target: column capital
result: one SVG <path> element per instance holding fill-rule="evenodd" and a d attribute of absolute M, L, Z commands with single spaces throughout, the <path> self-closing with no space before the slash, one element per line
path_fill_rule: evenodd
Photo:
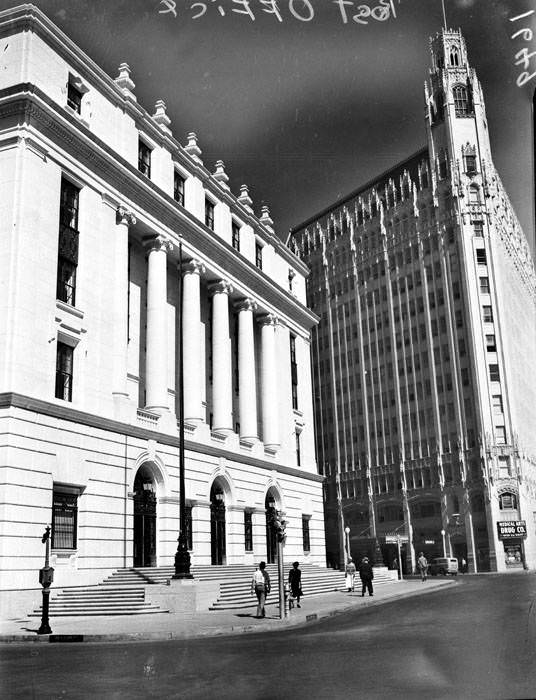
<path fill-rule="evenodd" d="M 132 212 L 122 205 L 119 205 L 116 210 L 116 224 L 120 225 L 124 225 L 128 226 L 136 224 L 136 219 Z"/>
<path fill-rule="evenodd" d="M 258 321 L 259 325 L 266 325 L 277 326 L 280 324 L 280 320 L 278 316 L 274 314 L 269 313 L 258 317 Z"/>
<path fill-rule="evenodd" d="M 205 273 L 206 269 L 205 265 L 201 261 L 196 259 L 192 259 L 192 260 L 185 262 L 182 267 L 184 273 L 196 274 L 201 275 Z"/>
<path fill-rule="evenodd" d="M 234 308 L 239 311 L 255 311 L 257 308 L 257 302 L 253 299 L 248 297 L 240 299 L 235 303 Z"/>
<path fill-rule="evenodd" d="M 167 239 L 161 235 L 154 235 L 156 236 L 145 237 L 143 240 L 143 244 L 149 251 L 156 250 L 163 250 L 166 252 L 171 252 L 173 249 L 173 244 Z"/>
<path fill-rule="evenodd" d="M 209 286 L 209 291 L 211 295 L 220 294 L 224 294 L 229 295 L 233 292 L 234 288 L 229 280 L 221 280 Z"/>

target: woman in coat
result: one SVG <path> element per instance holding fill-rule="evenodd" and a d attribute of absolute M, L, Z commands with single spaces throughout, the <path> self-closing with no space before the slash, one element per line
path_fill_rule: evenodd
<path fill-rule="evenodd" d="M 292 567 L 289 572 L 288 581 L 292 598 L 296 599 L 297 607 L 300 608 L 300 599 L 302 595 L 301 584 L 301 571 L 299 568 L 299 561 L 294 561 Z"/>

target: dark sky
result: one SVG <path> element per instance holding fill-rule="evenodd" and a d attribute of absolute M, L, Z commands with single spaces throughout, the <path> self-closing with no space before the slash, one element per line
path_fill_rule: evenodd
<path fill-rule="evenodd" d="M 188 131 L 197 132 L 205 165 L 213 172 L 215 160 L 224 159 L 232 190 L 238 195 L 240 184 L 247 183 L 258 215 L 262 204 L 268 204 L 279 235 L 285 239 L 289 229 L 425 145 L 423 86 L 429 67 L 429 36 L 442 28 L 442 0 L 393 0 L 397 16 L 381 22 L 369 17 L 365 26 L 350 19 L 360 4 L 373 8 L 389 0 L 357 0 L 347 7 L 349 21 L 344 24 L 338 4 L 329 0 L 308 0 L 315 16 L 307 22 L 296 19 L 290 9 L 305 17 L 307 13 L 303 0 L 278 0 L 282 21 L 264 11 L 262 0 L 248 0 L 255 19 L 232 10 L 244 10 L 244 0 L 176 0 L 177 17 L 159 12 L 167 7 L 156 0 L 36 0 L 36 4 L 113 78 L 120 63 L 126 61 L 131 67 L 138 102 L 152 114 L 156 99 L 165 99 L 174 135 L 184 145 Z M 513 64 L 520 49 L 536 50 L 536 39 L 510 38 L 515 31 L 535 24 L 531 17 L 513 22 L 509 19 L 533 8 L 531 0 L 445 0 L 448 27 L 461 28 L 467 41 L 469 57 L 483 85 L 495 163 L 530 242 L 534 241 L 531 106 L 536 76 L 520 88 L 515 83 L 523 68 Z M 536 72 L 536 55 L 531 60 L 530 73 Z M 1 10 L 15 3 L 0 0 Z M 204 16 L 193 19 L 205 7 Z"/>

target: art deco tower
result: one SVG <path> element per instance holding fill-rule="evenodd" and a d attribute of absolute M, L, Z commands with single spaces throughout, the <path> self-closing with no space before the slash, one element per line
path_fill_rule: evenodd
<path fill-rule="evenodd" d="M 381 543 L 384 559 L 392 560 L 396 553 L 389 541 L 395 530 L 408 538 L 405 554 L 407 568 L 414 567 L 416 550 L 431 556 L 453 555 L 468 562 L 470 570 L 500 570 L 526 562 L 535 567 L 536 461 L 536 373 L 530 361 L 536 333 L 536 279 L 528 245 L 492 161 L 482 88 L 468 60 L 464 39 L 459 31 L 443 30 L 430 41 L 432 66 L 425 86 L 427 147 L 294 229 L 289 244 L 310 265 L 309 304 L 322 319 L 313 339 L 318 461 L 326 477 L 326 528 L 329 558 L 336 564 L 344 557 L 342 529 L 350 526 L 352 555 L 371 553 L 377 540 Z M 523 522 L 513 537 L 503 538 L 505 521 Z"/>

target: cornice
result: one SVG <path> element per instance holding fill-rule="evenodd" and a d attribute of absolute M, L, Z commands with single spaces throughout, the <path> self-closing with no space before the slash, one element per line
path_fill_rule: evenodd
<path fill-rule="evenodd" d="M 164 132 L 145 109 L 131 97 L 125 94 L 110 76 L 104 71 L 38 8 L 32 4 L 24 4 L 10 10 L 0 11 L 0 39 L 26 30 L 37 35 L 68 63 L 71 68 L 85 80 L 103 93 L 108 100 L 119 107 L 133 119 L 137 128 L 141 128 L 154 141 L 167 149 L 174 160 L 201 179 L 207 189 L 220 199 L 228 204 L 236 216 L 252 225 L 266 242 L 271 243 L 281 256 L 285 258 L 289 264 L 300 270 L 301 274 L 308 275 L 308 270 L 274 234 L 267 230 L 254 213 L 247 211 L 230 192 L 223 190 L 207 168 L 190 157 L 173 135 Z"/>
<path fill-rule="evenodd" d="M 174 436 L 99 416 L 66 406 L 52 403 L 39 399 L 11 392 L 0 393 L 0 409 L 16 408 L 71 422 L 141 440 L 153 439 L 156 443 L 179 449 L 180 444 L 179 437 Z M 320 475 L 302 471 L 298 469 L 252 457 L 185 439 L 185 449 L 190 452 L 223 458 L 231 462 L 246 464 L 268 471 L 304 479 L 309 481 L 322 482 L 325 478 Z"/>
<path fill-rule="evenodd" d="M 280 288 L 266 275 L 249 261 L 243 258 L 238 259 L 232 246 L 218 236 L 119 155 L 64 109 L 51 100 L 33 84 L 24 83 L 0 91 L 0 119 L 7 121 L 7 128 L 19 127 L 24 124 L 34 129 L 81 163 L 120 194 L 177 235 L 177 242 L 180 235 L 194 248 L 256 293 L 270 305 L 302 327 L 309 329 L 319 321 L 316 315 L 287 292 Z"/>

